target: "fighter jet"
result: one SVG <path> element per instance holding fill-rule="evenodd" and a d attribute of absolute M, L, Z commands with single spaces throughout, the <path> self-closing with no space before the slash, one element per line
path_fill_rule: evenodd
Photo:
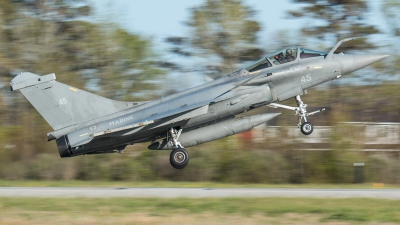
<path fill-rule="evenodd" d="M 361 55 L 333 54 L 343 42 L 353 40 L 349 38 L 340 41 L 329 53 L 295 47 L 287 48 L 269 55 L 249 66 L 196 87 L 148 102 L 122 102 L 105 98 L 56 81 L 55 73 L 41 76 L 28 72 L 21 73 L 11 81 L 11 91 L 20 90 L 23 94 L 54 130 L 47 134 L 48 141 L 55 140 L 61 158 L 84 155 L 123 152 L 126 146 L 138 143 L 152 142 L 147 149 L 154 150 L 172 150 L 170 154 L 170 164 L 177 169 L 183 169 L 189 162 L 189 153 L 185 148 L 211 141 L 251 129 L 272 119 L 279 114 L 262 114 L 246 116 L 237 115 L 266 105 L 294 110 L 298 117 L 298 127 L 303 134 L 310 135 L 313 131 L 313 125 L 308 121 L 308 117 L 323 110 L 307 113 L 307 105 L 301 99 L 301 95 L 308 89 L 365 67 L 388 56 L 386 55 Z M 297 108 L 277 103 L 292 98 L 297 102 Z"/>

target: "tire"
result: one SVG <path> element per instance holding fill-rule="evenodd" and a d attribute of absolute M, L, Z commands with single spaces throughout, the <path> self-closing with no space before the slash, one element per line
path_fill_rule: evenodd
<path fill-rule="evenodd" d="M 189 161 L 189 154 L 186 149 L 180 148 L 173 150 L 170 155 L 170 165 L 176 169 L 181 169 L 185 168 Z"/>
<path fill-rule="evenodd" d="M 310 135 L 313 131 L 313 125 L 311 124 L 312 123 L 306 122 L 302 124 L 300 129 L 301 131 L 304 135 Z"/>

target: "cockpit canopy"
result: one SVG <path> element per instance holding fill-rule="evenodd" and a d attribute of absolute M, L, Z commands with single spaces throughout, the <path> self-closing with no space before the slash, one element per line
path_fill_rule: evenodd
<path fill-rule="evenodd" d="M 274 54 L 267 56 L 271 62 L 275 65 L 278 65 L 294 61 L 297 57 L 297 48 L 289 48 L 279 51 L 274 53 Z"/>
<path fill-rule="evenodd" d="M 264 69 L 270 67 L 274 65 L 279 65 L 291 62 L 296 60 L 298 56 L 299 55 L 301 60 L 302 59 L 323 56 L 325 57 L 328 53 L 311 50 L 302 48 L 290 47 L 276 52 L 265 57 L 254 63 L 246 68 L 247 71 L 252 72 Z M 300 55 L 299 53 L 298 55 L 298 50 L 300 50 Z"/>
<path fill-rule="evenodd" d="M 300 48 L 300 58 L 302 59 L 314 57 L 324 56 L 324 57 L 328 54 L 327 52 L 323 52 L 312 50 Z"/>
<path fill-rule="evenodd" d="M 250 73 L 256 71 L 264 69 L 272 66 L 270 62 L 265 58 L 262 58 L 262 59 L 251 65 L 246 68 L 246 70 L 250 72 Z"/>

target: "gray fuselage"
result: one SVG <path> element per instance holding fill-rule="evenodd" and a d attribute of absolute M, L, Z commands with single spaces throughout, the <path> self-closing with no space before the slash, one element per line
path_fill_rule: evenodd
<path fill-rule="evenodd" d="M 244 68 L 215 80 L 187 90 L 109 115 L 75 125 L 74 130 L 62 130 L 54 134 L 58 136 L 57 143 L 63 149 L 68 148 L 69 154 L 76 155 L 99 153 L 115 150 L 122 149 L 127 145 L 142 142 L 156 141 L 161 138 L 166 138 L 168 127 L 180 127 L 185 132 L 197 129 L 212 124 L 216 124 L 222 121 L 232 118 L 236 115 L 273 102 L 282 101 L 301 94 L 307 89 L 328 81 L 333 80 L 366 66 L 385 57 L 382 56 L 333 54 L 327 61 L 326 56 L 301 57 L 302 51 L 299 47 L 293 61 L 276 65 L 270 60 L 266 60 L 269 66 L 263 69 L 250 72 Z"/>

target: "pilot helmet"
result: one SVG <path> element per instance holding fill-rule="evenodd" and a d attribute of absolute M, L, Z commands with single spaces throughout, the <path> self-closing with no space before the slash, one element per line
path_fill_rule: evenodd
<path fill-rule="evenodd" d="M 287 49 L 286 52 L 287 55 L 292 55 L 292 50 L 291 49 Z"/>

